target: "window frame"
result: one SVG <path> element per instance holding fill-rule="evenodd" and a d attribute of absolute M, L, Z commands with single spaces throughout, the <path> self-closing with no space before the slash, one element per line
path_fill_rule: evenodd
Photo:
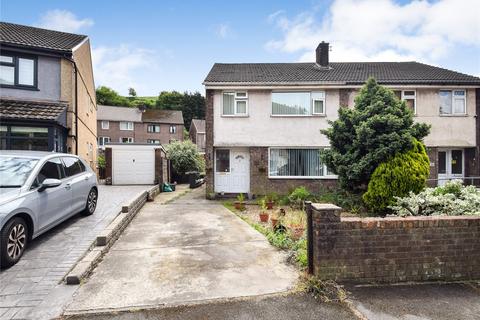
<path fill-rule="evenodd" d="M 326 108 L 327 108 L 326 104 L 327 94 L 326 90 L 302 90 L 298 91 L 292 90 L 272 90 L 270 93 L 270 116 L 273 117 L 326 117 Z M 309 102 L 310 100 L 309 113 L 307 114 L 273 114 L 273 93 L 307 93 L 310 95 Z M 314 113 L 314 101 L 323 101 L 323 113 Z M 324 96 L 321 98 L 314 98 L 313 95 L 315 94 L 321 94 Z"/>
<path fill-rule="evenodd" d="M 120 137 L 119 140 L 120 143 L 125 144 L 129 144 L 134 143 L 134 137 Z M 123 139 L 127 139 L 129 141 L 127 142 L 123 142 Z"/>
<path fill-rule="evenodd" d="M 231 174 L 231 149 L 225 148 L 217 148 L 219 149 L 215 149 L 214 166 L 214 174 L 220 174 L 227 175 Z M 217 171 L 217 153 L 219 150 L 226 151 L 228 151 L 228 171 L 224 171 L 220 172 Z"/>
<path fill-rule="evenodd" d="M 111 142 L 111 138 L 107 136 L 99 136 L 99 141 L 98 141 L 99 146 L 104 146 L 106 143 Z M 108 140 L 108 141 L 105 140 L 109 139 Z"/>
<path fill-rule="evenodd" d="M 109 130 L 109 120 L 101 120 L 101 129 L 104 130 Z M 103 125 L 106 124 L 105 126 Z"/>
<path fill-rule="evenodd" d="M 276 150 L 299 149 L 308 149 L 321 151 L 319 150 L 324 149 L 328 147 L 268 147 L 267 167 L 268 177 L 270 179 L 284 179 L 311 180 L 318 179 L 316 180 L 338 179 L 338 176 L 333 174 L 326 174 L 330 171 L 327 168 L 326 164 L 323 164 L 323 171 L 325 174 L 321 176 L 274 176 L 270 175 L 270 166 L 271 150 L 276 149 Z"/>
<path fill-rule="evenodd" d="M 440 96 L 440 92 L 445 91 L 450 92 L 451 94 L 451 113 L 442 113 L 441 104 L 439 106 L 439 115 L 448 117 L 455 116 L 466 116 L 467 114 L 467 90 L 465 89 L 440 89 L 438 92 L 439 102 L 441 102 Z M 455 105 L 454 103 L 456 98 L 455 97 L 455 93 L 456 91 L 460 91 L 464 93 L 463 97 L 464 105 L 464 112 L 462 113 L 456 113 L 455 110 Z"/>
<path fill-rule="evenodd" d="M 147 144 L 161 144 L 160 140 L 158 139 L 147 139 Z M 159 142 L 156 142 L 157 141 Z"/>
<path fill-rule="evenodd" d="M 240 90 L 236 91 L 232 90 L 233 91 L 223 91 L 222 93 L 221 117 L 248 117 L 249 115 L 249 104 L 248 99 L 249 101 L 248 95 L 249 97 L 248 91 L 244 90 Z M 225 114 L 224 111 L 224 95 L 226 94 L 233 94 L 233 114 Z M 237 110 L 237 105 L 239 101 L 245 101 L 246 106 L 245 109 L 245 113 L 238 113 Z M 239 93 L 245 93 L 245 96 L 238 96 Z"/>
<path fill-rule="evenodd" d="M 149 123 L 151 124 L 147 124 L 147 133 L 160 133 L 160 126 L 159 124 Z M 151 131 L 150 128 L 152 127 L 157 128 L 158 126 L 158 131 Z"/>
<path fill-rule="evenodd" d="M 170 125 L 169 128 L 169 133 L 172 134 L 176 134 L 177 132 L 177 126 L 175 125 Z"/>
<path fill-rule="evenodd" d="M 134 131 L 134 122 L 132 121 L 120 121 L 119 124 L 119 130 L 122 131 Z M 127 125 L 126 124 L 126 129 L 122 129 L 122 123 L 126 123 Z M 129 124 L 131 124 L 131 129 L 129 125 Z"/>
<path fill-rule="evenodd" d="M 404 101 L 407 99 L 411 99 L 412 96 L 410 95 L 406 95 L 405 92 L 409 91 L 413 91 L 414 93 L 413 97 L 414 103 L 414 107 L 413 109 L 414 115 L 417 115 L 417 106 L 416 99 L 417 95 L 416 94 L 416 90 L 412 89 L 413 90 L 400 90 L 401 92 L 401 100 Z"/>
<path fill-rule="evenodd" d="M 14 84 L 1 84 L 0 82 L 0 87 L 7 88 L 29 90 L 39 91 L 38 88 L 38 56 L 31 55 L 25 54 L 21 54 L 10 52 L 1 52 L 0 55 L 3 56 L 7 56 L 12 58 L 14 62 L 6 62 L 0 61 L 0 65 L 4 66 L 13 67 L 14 69 Z M 33 60 L 33 85 L 19 84 L 19 60 L 21 59 Z"/>

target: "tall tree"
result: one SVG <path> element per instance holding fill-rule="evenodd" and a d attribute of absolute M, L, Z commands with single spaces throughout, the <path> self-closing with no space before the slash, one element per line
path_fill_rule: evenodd
<path fill-rule="evenodd" d="M 132 106 L 132 103 L 127 98 L 120 95 L 115 91 L 112 89 L 105 86 L 101 86 L 96 89 L 96 95 L 97 103 L 102 105 L 121 106 Z"/>
<path fill-rule="evenodd" d="M 192 93 L 188 92 L 180 93 L 176 91 L 168 92 L 169 91 L 164 91 L 160 93 L 160 94 L 156 102 L 156 107 L 161 109 L 170 110 L 178 110 L 182 111 L 183 115 L 185 128 L 189 129 L 192 119 L 204 119 L 205 115 L 205 98 L 198 92 Z"/>
<path fill-rule="evenodd" d="M 131 88 L 128 89 L 129 95 L 133 100 L 137 95 L 137 94 L 135 89 L 131 87 Z"/>
<path fill-rule="evenodd" d="M 355 108 L 340 108 L 338 121 L 329 121 L 330 127 L 321 131 L 330 139 L 331 148 L 324 150 L 321 154 L 323 160 L 331 170 L 339 176 L 340 185 L 347 190 L 361 191 L 366 189 L 371 175 L 378 165 L 396 154 L 413 148 L 414 138 L 420 141 L 429 134 L 430 126 L 423 123 L 414 123 L 412 111 L 407 107 L 404 101 L 400 101 L 391 90 L 380 85 L 371 77 L 360 91 L 360 93 L 355 100 Z"/>

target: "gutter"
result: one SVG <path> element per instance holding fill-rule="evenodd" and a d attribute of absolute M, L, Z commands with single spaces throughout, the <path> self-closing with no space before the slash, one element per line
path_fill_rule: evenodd
<path fill-rule="evenodd" d="M 75 75 L 75 93 L 74 100 L 75 106 L 74 110 L 75 118 L 75 155 L 78 155 L 78 69 L 76 63 L 72 58 L 65 56 L 64 57 L 64 58 L 71 62 L 74 67 Z"/>

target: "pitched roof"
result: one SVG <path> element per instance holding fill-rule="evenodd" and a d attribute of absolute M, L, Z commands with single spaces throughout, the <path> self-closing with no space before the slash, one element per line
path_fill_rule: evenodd
<path fill-rule="evenodd" d="M 65 114 L 68 104 L 65 102 L 53 102 L 39 101 L 21 100 L 5 98 L 0 99 L 0 119 L 4 120 L 9 119 L 28 120 L 53 121 L 64 125 L 65 121 L 62 118 Z"/>
<path fill-rule="evenodd" d="M 183 124 L 183 116 L 182 111 L 174 110 L 147 109 L 143 112 L 142 117 L 143 122 L 163 123 L 172 124 Z"/>
<path fill-rule="evenodd" d="M 97 120 L 121 121 L 125 121 L 140 122 L 142 121 L 142 114 L 140 110 L 136 108 L 128 107 L 112 106 L 98 105 L 97 114 Z"/>
<path fill-rule="evenodd" d="M 319 67 L 316 63 L 310 63 L 271 63 L 215 64 L 204 81 L 204 85 L 227 84 L 248 84 L 264 84 L 271 85 L 304 83 L 311 84 L 323 84 L 358 85 L 362 84 L 371 76 L 375 77 L 380 84 L 440 84 L 480 85 L 480 78 L 441 68 L 417 62 L 331 62 L 328 68 Z"/>
<path fill-rule="evenodd" d="M 192 119 L 192 125 L 196 127 L 197 133 L 204 133 L 205 131 L 205 120 L 197 119 Z"/>
<path fill-rule="evenodd" d="M 71 52 L 73 48 L 88 38 L 86 35 L 80 35 L 51 30 L 43 29 L 29 26 L 21 25 L 5 22 L 0 22 L 0 43 L 16 46 L 39 48 L 64 52 Z"/>

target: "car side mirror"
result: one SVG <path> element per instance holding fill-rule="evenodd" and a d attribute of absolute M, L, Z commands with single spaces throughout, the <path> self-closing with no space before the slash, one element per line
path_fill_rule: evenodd
<path fill-rule="evenodd" d="M 44 191 L 45 189 L 50 188 L 56 187 L 61 185 L 62 182 L 61 181 L 57 179 L 48 178 L 43 181 L 43 182 L 40 186 L 38 190 L 40 192 Z"/>

